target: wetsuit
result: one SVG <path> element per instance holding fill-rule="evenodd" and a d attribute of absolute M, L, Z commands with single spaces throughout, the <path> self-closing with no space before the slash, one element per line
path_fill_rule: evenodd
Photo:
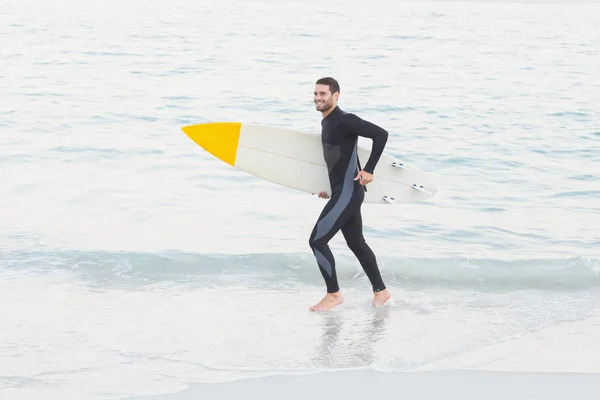
<path fill-rule="evenodd" d="M 309 243 L 325 281 L 328 294 L 339 291 L 334 258 L 328 243 L 340 229 L 349 248 L 355 254 L 371 283 L 374 292 L 385 289 L 374 253 L 363 238 L 361 207 L 367 187 L 354 180 L 360 170 L 360 165 L 357 154 L 358 136 L 371 138 L 373 142 L 370 156 L 363 169 L 372 174 L 387 142 L 388 132 L 374 124 L 364 120 L 351 113 L 346 113 L 336 106 L 332 112 L 321 121 L 323 153 L 328 170 L 331 189 L 331 195 L 316 223 L 310 236 Z"/>

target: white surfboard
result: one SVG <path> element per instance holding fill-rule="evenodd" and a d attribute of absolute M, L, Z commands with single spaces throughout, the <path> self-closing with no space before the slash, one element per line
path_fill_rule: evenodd
<path fill-rule="evenodd" d="M 321 136 L 317 134 L 276 127 L 235 122 L 213 122 L 182 127 L 183 132 L 209 153 L 232 166 L 255 176 L 283 186 L 314 194 L 324 191 L 331 194 L 327 168 L 324 160 Z M 425 200 L 437 193 L 437 186 L 432 178 L 414 167 L 383 152 L 374 171 L 374 180 L 367 185 L 364 202 L 379 204 L 398 204 Z M 365 164 L 370 155 L 370 147 L 359 146 L 358 155 L 361 165 Z"/>

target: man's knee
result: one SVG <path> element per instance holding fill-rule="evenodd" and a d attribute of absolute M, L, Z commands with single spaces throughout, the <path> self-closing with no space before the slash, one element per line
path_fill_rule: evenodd
<path fill-rule="evenodd" d="M 312 249 L 321 249 L 327 245 L 327 240 L 322 239 L 324 238 L 315 239 L 312 235 L 309 239 L 309 245 L 311 248 Z"/>

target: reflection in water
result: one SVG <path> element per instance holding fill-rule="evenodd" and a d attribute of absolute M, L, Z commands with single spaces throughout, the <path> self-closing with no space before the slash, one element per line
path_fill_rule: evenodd
<path fill-rule="evenodd" d="M 318 343 L 315 356 L 312 361 L 317 368 L 352 368 L 369 366 L 375 361 L 377 357 L 374 345 L 387 335 L 386 322 L 391 312 L 390 307 L 381 308 L 374 308 L 368 314 L 369 318 L 365 320 L 358 319 L 354 313 L 346 312 L 321 313 L 323 325 L 321 339 Z"/>
<path fill-rule="evenodd" d="M 318 344 L 318 348 L 314 362 L 315 366 L 327 368 L 334 367 L 336 363 L 334 361 L 336 356 L 339 356 L 340 349 L 338 347 L 339 338 L 343 323 L 343 315 L 340 313 L 334 312 L 332 313 L 323 313 L 320 315 L 323 319 L 323 330 L 321 340 L 317 342 Z"/>

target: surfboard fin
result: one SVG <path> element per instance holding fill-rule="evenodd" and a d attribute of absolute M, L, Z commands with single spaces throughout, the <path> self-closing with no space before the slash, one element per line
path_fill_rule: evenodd
<path fill-rule="evenodd" d="M 402 163 L 400 163 L 395 161 L 391 163 L 392 167 L 403 168 L 404 168 L 404 164 Z"/>
<path fill-rule="evenodd" d="M 384 195 L 383 198 L 385 201 L 391 204 L 395 204 L 396 202 L 396 200 L 392 197 L 390 197 L 386 195 Z"/>
<path fill-rule="evenodd" d="M 430 194 L 431 193 L 427 190 L 421 185 L 413 184 L 412 187 L 413 188 L 417 190 L 422 191 L 422 192 Z"/>

